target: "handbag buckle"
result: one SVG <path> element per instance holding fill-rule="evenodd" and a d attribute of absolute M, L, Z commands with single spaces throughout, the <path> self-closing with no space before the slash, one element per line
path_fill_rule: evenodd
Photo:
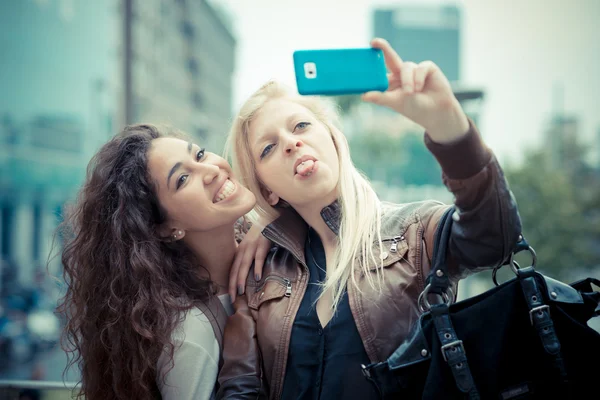
<path fill-rule="evenodd" d="M 427 284 L 423 291 L 419 294 L 417 302 L 419 310 L 423 313 L 427 311 L 431 308 L 431 304 L 428 300 L 428 296 L 431 288 L 431 284 Z M 447 287 L 446 290 L 442 294 L 444 304 L 449 305 L 453 304 L 454 298 L 454 293 L 451 288 L 452 287 Z"/>
<path fill-rule="evenodd" d="M 548 315 L 550 315 L 550 309 L 549 305 L 543 305 L 536 307 L 532 308 L 529 312 L 530 321 L 531 325 L 534 325 L 533 314 L 535 312 L 539 312 L 541 317 L 543 315 L 543 311 L 546 310 L 548 311 Z"/>
<path fill-rule="evenodd" d="M 446 355 L 446 351 L 447 349 L 459 347 L 461 349 L 463 354 L 466 354 L 462 340 L 458 340 L 451 342 L 441 346 L 441 351 L 445 362 L 449 362 Z"/>

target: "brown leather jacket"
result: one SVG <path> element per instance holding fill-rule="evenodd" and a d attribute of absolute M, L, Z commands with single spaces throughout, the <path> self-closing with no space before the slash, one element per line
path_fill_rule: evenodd
<path fill-rule="evenodd" d="M 236 312 L 227 322 L 224 340 L 224 365 L 220 373 L 218 398 L 281 398 L 292 326 L 308 283 L 308 270 L 304 256 L 304 246 L 307 234 L 307 224 L 290 208 L 278 219 L 264 230 L 263 234 L 275 244 L 265 262 L 262 279 L 257 283 L 250 272 L 245 296 L 239 296 L 234 305 Z M 383 250 L 375 246 L 375 256 L 380 255 L 383 260 L 385 283 L 382 294 L 371 287 L 360 270 L 355 271 L 362 294 L 350 283 L 347 288 L 351 310 L 366 351 L 372 363 L 383 361 L 403 342 L 419 315 L 417 299 L 424 287 L 426 278 L 430 270 L 434 236 L 439 219 L 449 207 L 433 201 L 385 206 L 382 223 Z M 495 157 L 482 143 L 479 135 L 471 123 L 471 129 L 467 136 L 456 143 L 444 146 L 431 142 L 426 135 L 426 144 L 442 166 L 444 183 L 455 196 L 456 211 L 450 242 L 451 272 L 456 281 L 470 271 L 498 265 L 508 258 L 518 240 L 521 228 L 517 207 Z M 334 203 L 322 210 L 322 217 L 337 234 L 340 207 Z M 370 270 L 375 271 L 378 265 L 372 265 Z"/>

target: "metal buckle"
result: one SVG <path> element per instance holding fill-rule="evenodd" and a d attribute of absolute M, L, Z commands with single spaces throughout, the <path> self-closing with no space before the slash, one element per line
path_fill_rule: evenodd
<path fill-rule="evenodd" d="M 547 310 L 548 311 L 548 315 L 550 315 L 550 309 L 549 305 L 543 305 L 536 307 L 532 308 L 529 312 L 530 322 L 532 326 L 534 324 L 533 317 L 533 313 L 538 311 L 542 313 L 543 313 L 543 310 Z"/>
<path fill-rule="evenodd" d="M 511 269 L 517 277 L 519 273 L 520 265 L 514 259 L 515 253 L 511 253 L 509 261 L 507 264 L 509 264 Z M 535 250 L 530 246 L 526 249 L 530 254 L 532 258 L 531 266 L 535 268 L 537 264 L 537 256 Z M 502 264 L 497 266 L 493 269 L 492 276 L 493 281 L 496 286 L 499 286 L 496 275 L 498 269 L 499 269 L 503 266 Z"/>
<path fill-rule="evenodd" d="M 441 349 L 444 360 L 446 362 L 448 361 L 446 355 L 445 351 L 450 348 L 460 347 L 461 351 L 462 349 L 463 354 L 466 354 L 463 344 L 462 340 L 457 340 L 441 346 Z"/>
<path fill-rule="evenodd" d="M 431 284 L 427 284 L 427 285 L 418 297 L 418 301 L 417 302 L 419 310 L 423 313 L 427 311 L 432 307 L 427 297 L 431 288 Z M 448 287 L 445 292 L 442 293 L 442 297 L 445 304 L 450 305 L 454 302 L 454 294 L 451 288 L 452 287 Z"/>

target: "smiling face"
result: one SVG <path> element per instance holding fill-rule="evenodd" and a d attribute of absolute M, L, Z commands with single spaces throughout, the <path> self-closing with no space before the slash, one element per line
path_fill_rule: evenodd
<path fill-rule="evenodd" d="M 264 186 L 263 194 L 272 206 L 282 199 L 294 207 L 305 207 L 312 204 L 321 208 L 337 199 L 337 186 L 339 179 L 339 159 L 330 131 L 312 112 L 303 106 L 287 98 L 276 98 L 266 102 L 256 114 L 249 126 L 248 137 L 250 152 L 259 178 Z"/>
<path fill-rule="evenodd" d="M 224 159 L 193 144 L 177 138 L 164 137 L 153 140 L 148 155 L 148 172 L 156 186 L 157 197 L 162 207 L 166 212 L 168 229 L 175 229 L 187 232 L 205 232 L 226 225 L 231 225 L 239 218 L 251 210 L 255 203 L 255 197 L 251 192 L 242 186 L 233 178 L 230 166 Z"/>

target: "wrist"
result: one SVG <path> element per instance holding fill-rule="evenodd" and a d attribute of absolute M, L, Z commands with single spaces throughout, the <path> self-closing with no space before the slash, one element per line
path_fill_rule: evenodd
<path fill-rule="evenodd" d="M 425 144 L 429 150 L 434 156 L 442 168 L 443 174 L 450 179 L 467 179 L 479 173 L 490 161 L 492 157 L 492 153 L 482 141 L 481 137 L 477 129 L 471 120 L 467 134 L 460 139 L 452 143 L 440 143 L 433 141 L 427 132 L 424 137 Z"/>
<path fill-rule="evenodd" d="M 427 132 L 431 139 L 433 141 L 440 144 L 451 144 L 460 140 L 468 133 L 470 125 L 468 119 L 457 100 L 456 104 L 447 111 L 442 111 L 431 125 L 425 127 Z"/>

